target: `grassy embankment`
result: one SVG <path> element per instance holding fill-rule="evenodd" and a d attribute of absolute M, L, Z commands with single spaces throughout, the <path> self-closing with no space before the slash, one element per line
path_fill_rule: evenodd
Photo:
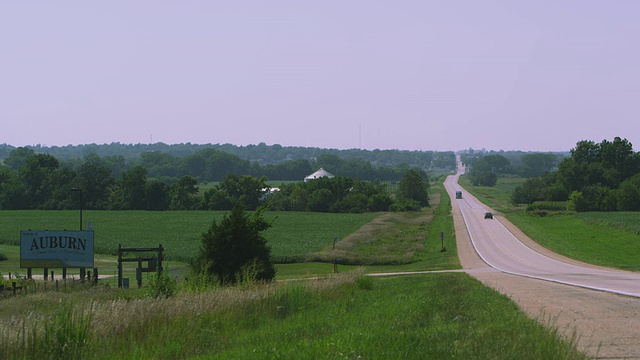
<path fill-rule="evenodd" d="M 0 357 L 4 358 L 153 359 L 215 358 L 252 359 L 275 358 L 314 359 L 320 358 L 415 359 L 434 358 L 477 359 L 583 359 L 570 342 L 560 341 L 557 333 L 524 316 L 512 301 L 463 274 L 440 274 L 386 278 L 362 277 L 360 272 L 352 271 L 325 279 L 291 283 L 218 289 L 195 293 L 182 292 L 168 299 L 114 298 L 112 291 L 107 289 L 33 297 L 27 301 L 19 298 L 3 300 L 3 308 L 26 314 L 10 322 L 5 320 L 0 323 Z M 44 313 L 50 314 L 47 320 L 40 320 Z"/>
<path fill-rule="evenodd" d="M 457 273 L 379 278 L 365 277 L 363 267 L 313 280 L 278 282 L 268 285 L 252 284 L 235 288 L 212 288 L 195 292 L 182 288 L 175 296 L 165 299 L 152 299 L 144 296 L 144 289 L 117 289 L 102 286 L 85 289 L 69 289 L 4 299 L 0 308 L 0 358 L 55 359 L 129 358 L 144 359 L 221 358 L 369 358 L 374 359 L 405 358 L 580 359 L 585 357 L 575 350 L 575 342 L 560 340 L 557 331 L 551 331 L 523 314 L 511 300 L 464 274 Z M 445 242 L 448 251 L 442 252 L 438 233 L 452 234 L 449 199 L 444 195 L 432 220 L 428 209 L 422 216 L 416 214 L 382 221 L 380 240 L 384 246 L 365 241 L 360 237 L 347 237 L 339 241 L 354 245 L 340 250 L 348 257 L 363 251 L 371 255 L 363 258 L 378 261 L 382 253 L 394 253 L 401 259 L 407 256 L 396 248 L 422 241 L 426 246 L 413 252 L 414 263 L 392 266 L 387 269 L 457 268 L 455 242 Z M 445 194 L 440 186 L 437 195 Z"/>
<path fill-rule="evenodd" d="M 530 237 L 542 245 L 558 253 L 574 259 L 598 265 L 628 270 L 640 271 L 640 261 L 640 212 L 594 212 L 582 213 L 560 212 L 551 212 L 546 216 L 536 216 L 526 212 L 526 207 L 515 207 L 510 204 L 511 191 L 518 185 L 524 182 L 524 179 L 500 178 L 496 187 L 473 187 L 465 177 L 461 177 L 460 184 L 484 203 L 500 212 L 510 221 L 517 226 Z"/>

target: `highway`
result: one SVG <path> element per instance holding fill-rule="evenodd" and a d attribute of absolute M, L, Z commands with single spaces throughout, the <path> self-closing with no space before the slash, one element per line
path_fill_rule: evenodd
<path fill-rule="evenodd" d="M 462 168 L 457 175 L 449 176 L 445 182 L 445 187 L 451 199 L 457 203 L 476 252 L 487 265 L 501 272 L 526 277 L 630 296 L 640 297 L 640 273 L 605 268 L 554 259 L 534 250 L 523 243 L 499 221 L 506 221 L 497 216 L 492 219 L 484 219 L 484 213 L 489 212 L 496 213 L 471 195 L 458 184 L 458 177 L 463 172 Z M 463 195 L 462 199 L 455 199 L 455 191 L 462 191 Z"/>

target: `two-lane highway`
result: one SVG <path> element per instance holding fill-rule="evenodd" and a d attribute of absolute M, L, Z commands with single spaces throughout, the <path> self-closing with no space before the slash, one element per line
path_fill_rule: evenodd
<path fill-rule="evenodd" d="M 482 204 L 458 185 L 458 175 L 448 177 L 445 186 L 452 200 L 456 202 L 462 215 L 473 245 L 478 254 L 486 264 L 499 271 L 510 274 L 560 283 L 636 297 L 640 297 L 640 274 L 626 271 L 602 268 L 586 265 L 582 266 L 554 259 L 535 251 L 521 242 L 497 219 L 484 219 L 484 213 L 493 211 Z M 463 191 L 463 199 L 455 199 L 455 191 Z"/>

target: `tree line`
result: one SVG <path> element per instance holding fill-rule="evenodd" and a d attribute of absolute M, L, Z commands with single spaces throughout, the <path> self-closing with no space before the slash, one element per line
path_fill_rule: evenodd
<path fill-rule="evenodd" d="M 357 160 L 363 163 L 368 163 L 374 168 L 390 167 L 395 168 L 404 165 L 408 167 L 416 167 L 424 169 L 440 169 L 444 172 L 454 170 L 456 165 L 453 151 L 443 152 L 426 151 L 349 149 L 345 150 L 310 147 L 304 147 L 282 146 L 278 144 L 268 145 L 261 143 L 256 145 L 238 146 L 230 144 L 193 144 L 189 143 L 175 144 L 154 143 L 150 144 L 123 144 L 115 142 L 110 144 L 93 144 L 58 146 L 49 147 L 40 145 L 24 147 L 32 150 L 37 154 L 49 154 L 61 161 L 76 162 L 91 154 L 104 158 L 120 158 L 124 161 L 136 164 L 142 157 L 146 157 L 145 162 L 158 162 L 153 164 L 161 168 L 171 164 L 176 170 L 180 170 L 175 163 L 181 158 L 197 155 L 189 161 L 196 164 L 199 160 L 198 152 L 205 158 L 210 157 L 211 153 L 203 152 L 213 150 L 217 153 L 223 153 L 258 165 L 275 165 L 297 160 L 303 160 L 313 165 L 323 156 L 331 155 L 330 160 L 336 157 L 344 161 Z M 18 149 L 8 144 L 0 144 L 0 162 L 6 159 L 12 151 Z M 155 177 L 154 169 L 149 168 L 150 176 Z M 273 179 L 286 180 L 277 176 L 268 176 Z M 341 175 L 353 177 L 352 174 L 340 173 Z M 220 180 L 223 176 L 209 180 Z M 338 169 L 330 169 L 338 173 Z M 164 169 L 167 173 L 172 170 Z M 193 174 L 183 175 L 199 176 Z"/>
<path fill-rule="evenodd" d="M 566 209 L 574 211 L 640 211 L 640 153 L 634 152 L 632 144 L 626 139 L 615 137 L 612 141 L 604 139 L 599 143 L 589 140 L 577 141 L 575 148 L 571 149 L 568 156 L 554 159 L 550 154 L 533 154 L 523 156 L 519 171 L 515 171 L 508 160 L 497 155 L 478 157 L 465 157 L 471 164 L 468 177 L 474 185 L 494 186 L 498 175 L 517 174 L 527 178 L 524 184 L 515 188 L 511 196 L 512 204 L 532 204 L 537 201 L 566 202 Z"/>
<path fill-rule="evenodd" d="M 441 153 L 434 157 L 430 152 L 422 155 L 424 161 L 417 166 L 404 161 L 393 166 L 377 165 L 365 158 L 345 158 L 329 153 L 322 153 L 310 160 L 298 159 L 262 165 L 258 162 L 246 160 L 236 155 L 210 148 L 206 148 L 184 156 L 178 156 L 158 151 L 141 152 L 136 158 L 127 158 L 121 155 L 109 155 L 101 156 L 96 153 L 90 153 L 77 158 L 63 159 L 26 147 L 12 149 L 2 162 L 11 169 L 16 170 L 26 163 L 26 159 L 33 155 L 40 154 L 50 155 L 56 159 L 61 166 L 77 171 L 88 162 L 110 169 L 116 179 L 120 178 L 124 172 L 138 165 L 146 168 L 148 178 L 157 179 L 169 184 L 177 182 L 179 178 L 186 175 L 197 178 L 199 182 L 220 181 L 228 174 L 244 174 L 260 177 L 265 176 L 271 180 L 298 181 L 321 167 L 333 174 L 365 180 L 398 181 L 407 170 L 413 167 L 428 169 L 436 167 L 455 169 L 455 156 L 453 152 Z"/>
<path fill-rule="evenodd" d="M 149 153 L 141 158 L 142 164 L 133 165 L 118 156 L 101 157 L 96 154 L 86 155 L 81 163 L 63 162 L 48 154 L 36 154 L 33 149 L 17 148 L 11 152 L 0 169 L 0 209 L 74 209 L 79 207 L 82 195 L 82 207 L 88 209 L 138 210 L 192 210 L 197 209 L 228 210 L 241 201 L 247 210 L 254 210 L 264 203 L 277 210 L 348 212 L 380 211 L 392 209 L 405 210 L 428 205 L 425 199 L 400 188 L 409 181 L 410 185 L 428 188 L 428 178 L 423 169 L 401 167 L 391 170 L 392 178 L 400 177 L 399 196 L 396 202 L 392 200 L 378 180 L 368 181 L 372 176 L 323 178 L 316 182 L 305 183 L 300 181 L 311 172 L 311 164 L 293 161 L 277 165 L 262 166 L 245 162 L 237 157 L 211 149 L 202 150 L 195 159 L 192 155 L 177 159 L 158 153 Z M 296 176 L 297 183 L 283 186 L 280 192 L 270 195 L 270 188 L 266 183 L 271 167 L 282 167 L 299 171 Z M 326 164 L 328 168 L 341 166 L 371 168 L 359 160 L 342 160 L 332 155 L 320 156 L 321 162 L 315 164 Z M 199 185 L 202 180 L 194 175 L 194 171 L 200 174 L 209 172 L 214 179 L 220 178 L 220 183 L 209 189 L 200 192 Z M 162 174 L 162 170 L 152 167 L 162 163 L 158 158 L 179 162 L 175 165 L 185 173 Z M 412 179 L 417 175 L 423 182 Z M 81 193 L 72 189 L 82 189 Z"/>
<path fill-rule="evenodd" d="M 493 154 L 487 155 L 475 153 L 466 153 L 461 155 L 461 161 L 470 168 L 467 174 L 471 183 L 475 186 L 495 186 L 499 175 L 508 175 L 519 176 L 527 178 L 534 178 L 539 177 L 553 170 L 563 158 L 561 155 L 552 153 L 528 153 L 522 154 L 517 158 L 519 162 L 519 166 L 513 166 L 512 161 L 502 154 Z"/>

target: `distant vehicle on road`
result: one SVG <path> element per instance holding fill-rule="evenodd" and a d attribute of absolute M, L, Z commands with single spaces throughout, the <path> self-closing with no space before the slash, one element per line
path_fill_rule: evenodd
<path fill-rule="evenodd" d="M 490 212 L 486 212 L 484 216 L 484 219 L 493 219 L 493 214 Z"/>
<path fill-rule="evenodd" d="M 456 191 L 456 199 L 462 199 L 462 191 Z"/>

